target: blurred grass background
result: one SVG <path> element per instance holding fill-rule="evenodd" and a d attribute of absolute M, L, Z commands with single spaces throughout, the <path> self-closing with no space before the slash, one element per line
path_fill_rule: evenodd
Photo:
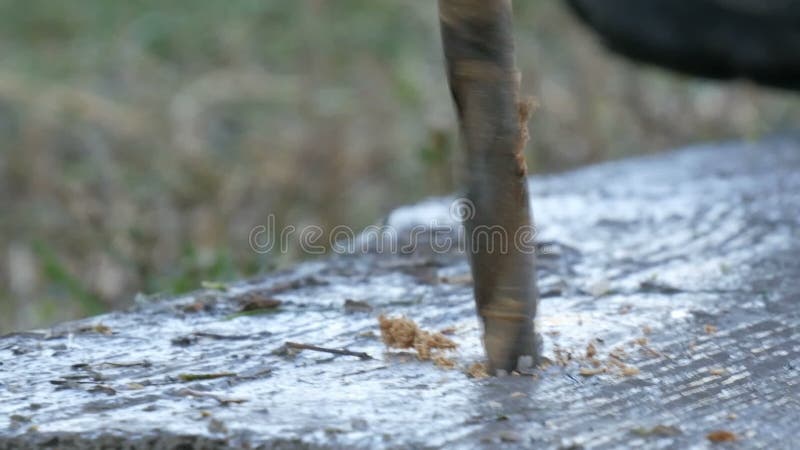
<path fill-rule="evenodd" d="M 248 233 L 274 212 L 278 225 L 365 226 L 398 205 L 458 189 L 455 123 L 443 72 L 435 1 L 311 0 L 172 0 L 84 0 L 73 2 L 0 0 L 0 331 L 22 329 L 129 305 L 135 293 L 182 292 L 197 288 L 202 280 L 228 280 L 273 270 L 300 258 L 299 253 L 259 255 L 249 250 Z M 518 62 L 524 76 L 524 91 L 537 97 L 541 106 L 532 120 L 528 162 L 532 172 L 552 172 L 612 158 L 657 151 L 703 140 L 746 138 L 796 126 L 800 117 L 799 96 L 737 82 L 724 84 L 690 79 L 635 65 L 608 54 L 555 0 L 517 1 Z"/>

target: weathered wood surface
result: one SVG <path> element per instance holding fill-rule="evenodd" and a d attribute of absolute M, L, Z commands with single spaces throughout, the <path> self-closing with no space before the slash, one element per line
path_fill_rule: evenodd
<path fill-rule="evenodd" d="M 563 361 L 569 351 L 574 361 L 536 371 L 536 375 L 475 379 L 464 375 L 465 368 L 483 357 L 464 255 L 421 252 L 411 256 L 368 255 L 327 258 L 221 291 L 207 290 L 179 298 L 142 301 L 133 309 L 0 339 L 0 448 L 126 449 L 502 447 L 517 448 L 712 448 L 706 435 L 715 430 L 732 430 L 739 439 L 734 448 L 791 448 L 797 444 L 800 402 L 800 139 L 778 138 L 756 142 L 703 147 L 662 155 L 605 164 L 562 175 L 533 178 L 531 186 L 544 247 L 538 268 L 542 295 L 539 319 L 546 358 Z M 457 369 L 445 370 L 410 354 L 385 350 L 377 336 L 379 313 L 408 315 L 427 329 L 455 328 Z M 440 199 L 394 212 L 388 222 L 399 226 L 448 219 L 449 199 Z M 248 293 L 283 301 L 271 314 L 233 316 Z M 305 350 L 292 354 L 279 349 L 288 341 L 356 352 L 355 357 Z M 591 340 L 607 373 L 580 375 L 593 367 L 584 355 Z M 607 355 L 619 345 L 625 349 L 621 365 Z M 217 374 L 220 378 L 203 380 L 202 374 Z"/>

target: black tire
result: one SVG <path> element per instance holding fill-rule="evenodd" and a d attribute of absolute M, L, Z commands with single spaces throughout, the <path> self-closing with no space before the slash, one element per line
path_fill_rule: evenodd
<path fill-rule="evenodd" d="M 634 59 L 694 75 L 720 79 L 745 78 L 768 85 L 800 90 L 800 1 L 790 0 L 567 0 L 569 5 L 586 24 L 601 35 L 606 45 L 613 50 Z"/>

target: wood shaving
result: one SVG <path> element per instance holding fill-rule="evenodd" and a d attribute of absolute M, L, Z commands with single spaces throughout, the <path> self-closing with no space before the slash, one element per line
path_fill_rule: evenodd
<path fill-rule="evenodd" d="M 582 367 L 579 371 L 580 375 L 587 377 L 596 375 L 601 374 L 606 372 L 606 369 L 602 367 L 598 368 L 592 368 Z"/>
<path fill-rule="evenodd" d="M 420 359 L 423 360 L 427 360 L 431 359 L 431 353 L 433 349 L 450 350 L 457 348 L 455 342 L 440 333 L 432 333 L 425 331 L 419 331 L 416 336 L 414 342 L 414 348 L 417 352 Z"/>
<path fill-rule="evenodd" d="M 639 374 L 640 370 L 638 368 L 631 366 L 627 365 L 621 369 L 621 374 L 626 377 L 635 376 Z"/>
<path fill-rule="evenodd" d="M 725 430 L 716 430 L 707 434 L 707 439 L 713 443 L 730 442 L 734 442 L 738 440 L 737 435 L 731 431 Z"/>
<path fill-rule="evenodd" d="M 456 363 L 454 359 L 446 357 L 442 355 L 435 355 L 432 359 L 435 365 L 441 368 L 446 369 L 453 369 L 456 367 Z"/>
<path fill-rule="evenodd" d="M 616 359 L 623 360 L 627 358 L 627 354 L 624 348 L 620 347 L 615 347 L 609 354 L 609 356 Z"/>
<path fill-rule="evenodd" d="M 594 344 L 595 343 L 589 342 L 586 349 L 586 357 L 589 358 L 594 358 L 597 354 L 597 350 Z"/>
<path fill-rule="evenodd" d="M 608 366 L 611 367 L 624 368 L 628 366 L 621 360 L 617 358 L 612 358 L 610 357 L 607 361 Z"/>
<path fill-rule="evenodd" d="M 555 358 L 555 363 L 560 366 L 565 367 L 572 361 L 572 353 L 556 345 L 553 350 Z"/>
<path fill-rule="evenodd" d="M 545 356 L 541 356 L 539 360 L 539 363 L 538 368 L 542 370 L 545 370 L 550 367 L 554 364 L 553 361 Z"/>
<path fill-rule="evenodd" d="M 480 379 L 489 377 L 488 368 L 484 363 L 476 362 L 469 367 L 467 371 L 468 375 L 473 378 Z"/>
<path fill-rule="evenodd" d="M 379 318 L 380 329 L 383 342 L 389 347 L 394 348 L 410 348 L 414 347 L 414 340 L 418 331 L 417 325 L 411 320 L 405 317 L 393 318 L 388 318 L 382 315 Z"/>
<path fill-rule="evenodd" d="M 636 428 L 631 431 L 635 434 L 644 437 L 655 436 L 666 437 L 680 435 L 681 431 L 678 427 L 659 424 L 651 428 Z"/>
<path fill-rule="evenodd" d="M 420 360 L 431 360 L 433 350 L 452 350 L 456 348 L 457 344 L 449 338 L 440 333 L 434 333 L 420 329 L 418 325 L 412 320 L 405 317 L 390 318 L 382 315 L 379 318 L 382 341 L 390 348 L 398 348 L 402 349 L 411 348 L 415 349 Z"/>

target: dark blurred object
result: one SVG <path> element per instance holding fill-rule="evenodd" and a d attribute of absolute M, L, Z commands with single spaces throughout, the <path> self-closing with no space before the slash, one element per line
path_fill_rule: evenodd
<path fill-rule="evenodd" d="M 800 89 L 800 2 L 788 0 L 567 0 L 581 19 L 602 36 L 607 46 L 628 57 L 695 75 L 721 79 L 746 78 L 772 86 L 795 89 Z"/>

